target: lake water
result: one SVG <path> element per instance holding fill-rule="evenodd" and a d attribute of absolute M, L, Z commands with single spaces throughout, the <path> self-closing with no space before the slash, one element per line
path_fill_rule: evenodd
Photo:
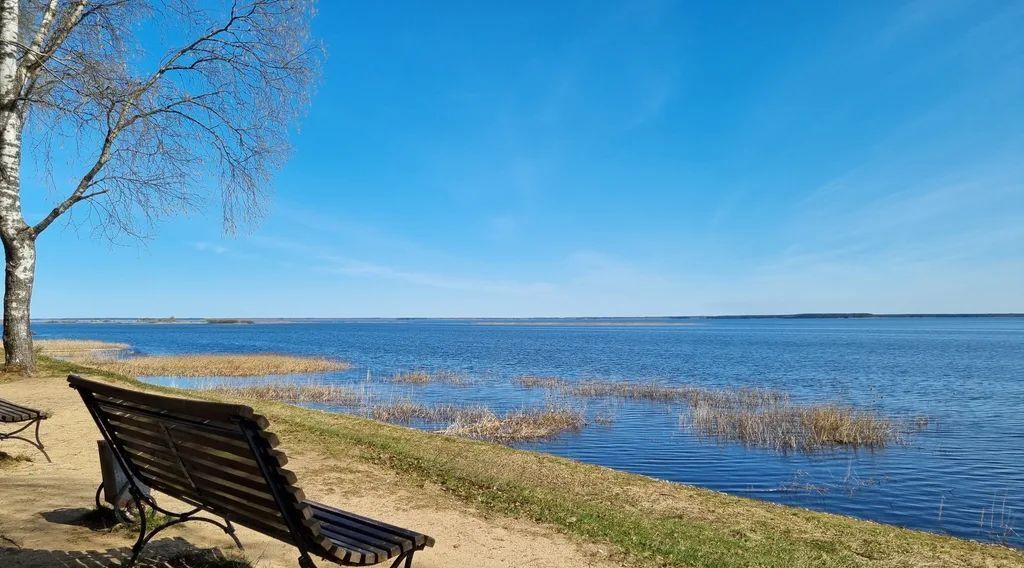
<path fill-rule="evenodd" d="M 499 411 L 544 404 L 546 391 L 517 387 L 509 380 L 523 374 L 624 380 L 651 379 L 668 384 L 765 387 L 787 391 L 799 402 L 842 402 L 899 417 L 928 416 L 930 426 L 909 436 L 904 444 L 873 451 L 843 449 L 814 453 L 784 453 L 703 439 L 679 425 L 680 408 L 642 401 L 582 401 L 590 414 L 613 412 L 616 421 L 524 447 L 623 470 L 745 496 L 1024 548 L 1024 318 L 875 318 L 867 319 L 768 319 L 664 320 L 662 325 L 594 325 L 590 322 L 547 324 L 486 325 L 471 321 L 321 321 L 244 325 L 87 323 L 35 323 L 37 337 L 89 338 L 128 343 L 139 353 L 154 354 L 197 352 L 277 352 L 345 358 L 354 368 L 316 378 L 342 384 L 367 384 L 366 378 L 415 369 L 465 371 L 475 380 L 470 386 L 369 384 L 379 397 L 433 402 L 484 403 Z M 158 378 L 154 382 L 189 387 L 189 380 Z"/>

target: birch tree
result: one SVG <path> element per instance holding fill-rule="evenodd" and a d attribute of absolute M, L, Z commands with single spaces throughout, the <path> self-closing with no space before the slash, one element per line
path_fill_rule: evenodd
<path fill-rule="evenodd" d="M 221 201 L 225 230 L 260 215 L 271 175 L 287 156 L 289 127 L 305 105 L 317 70 L 318 52 L 308 35 L 314 0 L 0 0 L 0 234 L 6 259 L 3 330 L 6 369 L 30 373 L 36 368 L 29 323 L 38 237 L 59 219 L 80 210 L 102 236 L 142 235 L 161 217 L 187 211 L 213 196 Z M 47 176 L 36 185 L 50 185 L 52 208 L 38 219 L 26 219 L 23 210 L 23 159 L 31 155 L 44 175 L 56 161 L 74 175 Z"/>

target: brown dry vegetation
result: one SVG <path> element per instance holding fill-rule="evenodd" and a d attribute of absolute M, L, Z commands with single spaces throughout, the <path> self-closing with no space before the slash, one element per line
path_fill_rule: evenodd
<path fill-rule="evenodd" d="M 449 423 L 457 421 L 475 421 L 492 412 L 486 406 L 461 406 L 450 404 L 426 405 L 406 400 L 402 400 L 394 403 L 380 404 L 370 407 L 370 416 L 376 420 L 393 423 L 406 424 L 416 421 L 431 423 Z"/>
<path fill-rule="evenodd" d="M 330 403 L 349 406 L 358 405 L 361 400 L 360 395 L 352 389 L 328 384 L 274 383 L 251 385 L 220 385 L 199 389 L 205 392 L 217 396 L 245 400 L 272 400 L 293 403 Z"/>
<path fill-rule="evenodd" d="M 783 450 L 810 450 L 838 446 L 878 448 L 900 441 L 899 430 L 893 421 L 871 412 L 833 405 L 799 406 L 784 405 L 755 408 L 732 406 L 718 406 L 701 403 L 682 416 L 680 421 L 687 421 L 701 434 L 727 440 L 736 440 L 748 445 L 767 447 Z"/>
<path fill-rule="evenodd" d="M 211 376 L 226 377 L 257 376 L 285 374 L 315 373 L 344 370 L 351 367 L 348 363 L 331 359 L 277 354 L 189 354 L 183 355 L 142 356 L 125 359 L 89 361 L 89 364 L 112 372 L 134 376 L 166 376 L 199 377 Z"/>
<path fill-rule="evenodd" d="M 445 370 L 441 370 L 430 372 L 423 370 L 416 370 L 397 373 L 390 376 L 388 380 L 394 383 L 419 384 L 440 383 L 452 385 L 464 385 L 469 384 L 469 377 L 464 373 L 457 371 Z"/>
<path fill-rule="evenodd" d="M 597 398 L 617 398 L 683 404 L 690 408 L 680 418 L 681 424 L 692 426 L 700 434 L 726 440 L 734 440 L 750 445 L 777 449 L 806 451 L 835 446 L 879 448 L 900 441 L 900 431 L 895 421 L 874 413 L 833 404 L 801 406 L 791 404 L 789 395 L 781 391 L 757 388 L 712 388 L 693 386 L 669 386 L 647 381 L 591 381 L 571 382 L 557 377 L 527 376 L 516 377 L 513 382 L 523 387 L 556 389 L 565 394 Z M 927 419 L 920 417 L 914 421 L 918 430 L 927 424 Z"/>
<path fill-rule="evenodd" d="M 525 375 L 513 378 L 513 383 L 526 388 L 546 388 L 551 389 L 568 387 L 570 383 L 558 377 Z"/>
<path fill-rule="evenodd" d="M 564 393 L 583 397 L 604 398 L 609 397 L 664 402 L 677 402 L 693 405 L 700 404 L 723 405 L 739 405 L 751 407 L 782 404 L 788 402 L 789 397 L 787 393 L 775 390 L 756 388 L 712 388 L 696 386 L 668 386 L 649 381 L 591 381 L 571 382 L 558 377 L 524 375 L 513 379 L 514 384 L 529 388 L 558 389 Z"/>
<path fill-rule="evenodd" d="M 666 386 L 650 382 L 610 381 L 588 381 L 570 385 L 566 391 L 577 396 L 594 397 L 615 397 L 642 400 L 685 403 L 691 405 L 703 404 L 712 405 L 738 405 L 750 407 L 779 404 L 788 401 L 788 394 L 774 390 L 755 388 L 716 389 L 692 386 Z"/>
<path fill-rule="evenodd" d="M 444 430 L 445 434 L 504 443 L 550 439 L 568 431 L 579 431 L 587 424 L 582 412 L 566 407 L 549 406 L 544 408 L 514 411 L 501 416 L 489 413 L 477 420 L 469 421 L 457 420 Z"/>
<path fill-rule="evenodd" d="M 40 353 L 51 356 L 61 357 L 82 355 L 86 356 L 97 351 L 122 351 L 129 348 L 129 344 L 107 342 L 95 340 L 65 339 L 39 339 L 34 341 L 34 346 Z"/>
<path fill-rule="evenodd" d="M 461 406 L 449 404 L 425 405 L 406 400 L 388 404 L 371 406 L 369 414 L 374 420 L 402 424 L 407 424 L 417 421 L 435 424 L 444 424 L 443 433 L 456 436 L 494 441 L 504 443 L 552 438 L 564 432 L 582 429 L 587 424 L 584 415 L 581 411 L 565 406 L 550 405 L 539 409 L 525 409 L 498 415 L 486 406 Z"/>

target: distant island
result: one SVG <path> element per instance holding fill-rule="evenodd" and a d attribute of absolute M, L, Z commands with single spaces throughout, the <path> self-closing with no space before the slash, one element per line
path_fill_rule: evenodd
<path fill-rule="evenodd" d="M 255 320 L 248 319 L 226 318 L 208 318 L 204 321 L 209 324 L 253 324 Z"/>

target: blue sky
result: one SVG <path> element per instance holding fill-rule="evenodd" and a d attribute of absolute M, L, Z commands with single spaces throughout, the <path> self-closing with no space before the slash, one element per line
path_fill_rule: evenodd
<path fill-rule="evenodd" d="M 188 218 L 167 219 L 145 243 L 96 241 L 89 223 L 56 223 L 40 240 L 34 317 L 229 316 L 272 317 L 668 315 L 832 311 L 911 312 L 1024 311 L 1024 33 L 1024 2 L 934 2 L 905 3 L 540 2 L 322 3 L 314 28 L 329 50 L 321 83 L 293 139 L 295 153 L 275 181 L 268 217 L 231 238 L 222 235 L 216 201 Z M 33 220 L 57 198 L 40 183 L 27 180 L 26 214 Z"/>

